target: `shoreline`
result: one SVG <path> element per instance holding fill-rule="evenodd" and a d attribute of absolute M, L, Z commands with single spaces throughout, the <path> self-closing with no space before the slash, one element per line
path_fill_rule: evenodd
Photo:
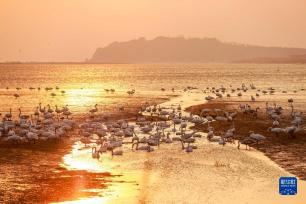
<path fill-rule="evenodd" d="M 258 118 L 246 117 L 241 114 L 243 113 L 238 113 L 237 119 L 235 119 L 235 126 L 237 131 L 234 137 L 236 140 L 241 139 L 248 135 L 251 130 L 257 133 L 259 133 L 267 137 L 267 138 L 263 143 L 258 146 L 252 145 L 252 148 L 264 153 L 264 155 L 273 160 L 276 164 L 285 169 L 289 172 L 298 176 L 301 180 L 306 180 L 306 159 L 306 152 L 304 151 L 306 147 L 306 139 L 304 136 L 306 132 L 304 129 L 296 135 L 296 138 L 289 138 L 283 134 L 276 137 L 273 132 L 268 132 L 267 129 L 272 126 L 272 122 L 265 118 L 264 114 L 261 110 L 258 114 Z M 238 105 L 248 103 L 248 101 L 239 101 L 215 100 L 203 104 L 191 106 L 186 110 L 194 114 L 199 113 L 199 111 L 205 108 L 209 108 L 212 109 L 217 108 L 222 109 L 228 111 L 233 109 L 233 107 L 238 107 Z M 228 124 L 220 122 L 215 121 L 210 124 L 214 127 L 217 132 L 224 132 L 231 127 L 231 123 Z M 263 109 L 264 102 L 252 102 L 252 106 L 257 106 Z M 206 125 L 201 125 L 194 128 L 200 130 L 206 129 Z M 286 124 L 290 124 L 290 120 L 284 118 L 283 126 Z"/>

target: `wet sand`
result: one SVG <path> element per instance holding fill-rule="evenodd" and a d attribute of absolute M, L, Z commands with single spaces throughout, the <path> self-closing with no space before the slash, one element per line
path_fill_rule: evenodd
<path fill-rule="evenodd" d="M 272 127 L 272 121 L 267 118 L 265 110 L 265 102 L 263 101 L 254 102 L 244 101 L 236 101 L 218 100 L 214 101 L 211 101 L 205 104 L 190 107 L 186 110 L 197 115 L 204 108 L 212 109 L 217 108 L 232 112 L 233 109 L 237 109 L 238 105 L 248 103 L 254 107 L 260 107 L 257 118 L 245 115 L 240 111 L 235 119 L 235 129 L 236 127 L 235 139 L 241 139 L 249 135 L 249 130 L 263 135 L 267 138 L 263 143 L 257 146 L 253 144 L 253 148 L 259 150 L 283 168 L 291 173 L 296 175 L 301 179 L 306 180 L 306 132 L 305 127 L 302 126 L 302 130 L 296 134 L 295 138 L 288 137 L 284 132 L 278 136 L 271 132 L 267 131 L 269 127 Z M 281 103 L 285 109 L 282 115 L 281 124 L 283 128 L 291 125 L 291 111 L 287 108 L 288 104 Z M 229 122 L 216 122 L 211 123 L 217 133 L 226 132 L 233 124 Z M 197 129 L 206 131 L 208 125 L 200 125 L 194 128 Z M 299 111 L 305 112 L 305 109 L 300 109 Z M 276 103 L 280 105 L 280 102 Z M 304 122 L 306 117 L 304 116 Z"/>
<path fill-rule="evenodd" d="M 304 203 L 306 198 L 304 193 L 306 189 L 305 183 L 299 182 L 299 192 L 297 196 L 286 197 L 278 195 L 278 180 L 280 176 L 287 176 L 291 175 L 268 160 L 260 152 L 238 151 L 235 147 L 229 146 L 221 147 L 215 144 L 206 144 L 204 143 L 196 150 L 191 154 L 187 154 L 183 151 L 179 149 L 179 143 L 172 149 L 164 150 L 162 155 L 158 152 L 151 154 L 146 161 L 152 172 L 158 173 L 157 178 L 148 185 L 141 193 L 145 195 L 145 203 L 289 203 Z"/>

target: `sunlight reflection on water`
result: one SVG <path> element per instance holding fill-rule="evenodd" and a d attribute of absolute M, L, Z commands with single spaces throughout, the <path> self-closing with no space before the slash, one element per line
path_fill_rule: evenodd
<path fill-rule="evenodd" d="M 95 193 L 98 195 L 84 198 L 77 198 L 72 201 L 58 202 L 61 203 L 77 203 L 75 204 L 84 203 L 117 203 L 118 201 L 123 202 L 127 197 L 130 203 L 134 201 L 132 200 L 137 198 L 138 190 L 136 183 L 140 178 L 141 173 L 137 172 L 126 172 L 123 176 L 120 171 L 117 171 L 113 168 L 119 165 L 117 162 L 114 162 L 109 154 L 104 154 L 99 160 L 91 158 L 91 146 L 84 148 L 84 145 L 78 142 L 73 145 L 73 148 L 71 152 L 63 157 L 63 162 L 62 166 L 71 171 L 78 170 L 84 170 L 95 173 L 96 172 L 102 173 L 109 172 L 113 175 L 120 175 L 122 176 L 118 176 L 112 177 L 110 184 L 105 188 L 90 188 L 81 191 Z M 105 182 L 103 177 L 99 178 L 94 178 L 97 180 L 101 179 L 101 182 Z M 83 185 L 81 184 L 75 184 L 78 185 Z"/>

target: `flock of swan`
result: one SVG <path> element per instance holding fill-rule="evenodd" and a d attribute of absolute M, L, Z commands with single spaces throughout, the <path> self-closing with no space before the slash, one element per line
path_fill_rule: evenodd
<path fill-rule="evenodd" d="M 106 153 L 108 150 L 112 155 L 123 155 L 122 145 L 127 144 L 131 144 L 131 149 L 135 151 L 140 150 L 150 152 L 161 145 L 178 142 L 181 149 L 190 152 L 199 147 L 196 144 L 197 139 L 206 136 L 209 142 L 218 142 L 222 146 L 228 142 L 235 143 L 235 134 L 236 130 L 234 121 L 239 111 L 244 114 L 250 117 L 257 117 L 258 107 L 254 108 L 248 104 L 240 105 L 238 110 L 228 111 L 220 109 L 203 109 L 199 115 L 188 114 L 184 113 L 180 104 L 173 105 L 172 107 L 163 107 L 159 105 L 148 106 L 147 104 L 140 109 L 140 117 L 134 122 L 123 120 L 114 121 L 110 122 L 105 119 L 107 115 L 98 112 L 97 104 L 94 109 L 89 111 L 90 114 L 85 123 L 80 124 L 80 130 L 81 140 L 85 145 L 94 144 L 92 148 L 92 158 L 100 158 L 100 154 Z M 274 103 L 272 107 L 266 102 L 266 117 L 270 119 L 273 125 L 266 131 L 275 132 L 279 131 L 289 136 L 293 137 L 300 131 L 303 120 L 302 113 L 293 111 L 293 99 L 289 98 L 288 102 L 291 109 L 291 114 L 292 120 L 290 126 L 281 128 L 283 108 Z M 254 132 L 250 130 L 249 135 L 237 141 L 237 148 L 240 149 L 241 144 L 245 144 L 246 148 L 253 144 L 258 144 L 266 139 L 265 136 Z M 215 94 L 215 96 L 206 96 L 205 100 L 211 100 L 215 98 L 220 98 L 224 96 L 230 97 L 225 87 L 217 88 L 212 87 L 205 90 L 205 93 Z M 214 129 L 211 125 L 212 122 L 221 122 L 232 123 L 232 127 L 220 135 L 215 135 Z M 207 124 L 207 132 L 190 130 L 190 127 L 201 124 Z M 276 91 L 272 88 L 268 88 L 269 92 L 263 91 L 263 94 L 272 94 Z M 248 91 L 248 87 L 243 84 L 238 90 Z M 183 91 L 189 91 L 195 89 L 195 87 L 188 87 Z M 255 89 L 255 85 L 251 84 L 249 89 Z M 250 102 L 254 101 L 254 96 L 251 96 Z M 254 95 L 259 98 L 259 92 Z M 232 93 L 237 91 L 231 88 Z"/>
<path fill-rule="evenodd" d="M 22 96 L 21 95 L 19 92 L 19 91 L 23 89 L 21 87 L 17 87 L 15 88 L 17 91 L 18 92 L 13 94 L 13 95 L 16 99 Z M 57 85 L 55 88 L 51 87 L 46 87 L 44 88 L 46 92 L 47 91 L 53 91 L 51 90 L 59 91 L 60 89 Z M 28 89 L 32 91 L 35 90 L 39 91 L 43 88 L 39 87 L 35 88 L 36 87 L 29 87 Z M 57 93 L 55 92 L 51 92 L 50 94 L 52 97 L 57 96 Z M 60 92 L 62 95 L 66 93 L 66 91 L 65 90 L 61 90 Z M 6 90 L 10 90 L 10 88 L 8 87 L 6 87 Z"/>
<path fill-rule="evenodd" d="M 67 105 L 59 109 L 56 105 L 54 111 L 50 105 L 43 107 L 40 103 L 31 115 L 26 115 L 19 109 L 18 120 L 13 120 L 12 112 L 5 113 L 2 121 L 0 124 L 0 134 L 2 141 L 16 144 L 19 143 L 34 143 L 37 141 L 57 141 L 76 128 L 80 138 L 80 142 L 92 148 L 92 158 L 99 159 L 101 154 L 109 152 L 112 156 L 124 154 L 121 146 L 130 144 L 133 151 L 145 151 L 150 152 L 162 145 L 177 142 L 180 148 L 188 153 L 198 148 L 196 141 L 205 135 L 209 142 L 216 142 L 224 146 L 227 142 L 235 143 L 235 119 L 239 111 L 249 117 L 257 117 L 259 107 L 253 107 L 249 104 L 240 105 L 238 109 L 234 109 L 231 111 L 219 109 L 203 109 L 199 115 L 187 114 L 182 108 L 180 104 L 176 104 L 170 107 L 163 107 L 159 105 L 148 106 L 148 103 L 142 107 L 139 112 L 139 116 L 136 121 L 118 120 L 111 120 L 111 113 L 100 112 L 97 104 L 89 111 L 87 116 L 82 121 L 78 123 L 71 118 L 71 113 Z M 277 135 L 284 134 L 294 137 L 296 133 L 300 131 L 303 120 L 302 113 L 294 111 L 293 100 L 291 97 L 288 101 L 291 108 L 291 113 L 292 121 L 290 126 L 286 127 L 281 127 L 283 108 L 276 104 L 270 105 L 266 102 L 266 115 L 274 125 L 267 130 Z M 205 100 L 210 101 L 218 98 L 229 97 L 236 92 L 238 97 L 249 90 L 256 90 L 250 99 L 250 103 L 262 94 L 275 94 L 275 89 L 271 88 L 264 90 L 257 89 L 252 83 L 248 86 L 242 83 L 241 87 L 234 89 L 231 85 L 229 89 L 222 86 L 219 88 L 209 87 L 201 91 L 206 95 Z M 266 136 L 254 132 L 250 130 L 249 135 L 238 141 L 238 150 L 243 143 L 247 147 L 253 144 L 258 144 L 266 139 Z M 211 125 L 212 122 L 229 123 L 233 124 L 228 130 L 220 135 L 216 135 L 214 129 Z M 207 131 L 193 131 L 190 127 L 201 124 L 207 124 Z M 187 87 L 182 91 L 187 92 L 198 88 L 195 87 Z M 135 92 L 134 88 L 126 93 L 132 96 Z M 115 92 L 115 89 L 105 89 L 106 92 Z M 161 90 L 166 91 L 163 87 Z"/>
<path fill-rule="evenodd" d="M 75 122 L 70 118 L 71 113 L 67 105 L 62 108 L 58 108 L 57 105 L 53 111 L 50 105 L 43 107 L 41 103 L 35 109 L 32 114 L 29 115 L 23 114 L 21 108 L 19 108 L 18 120 L 12 115 L 12 108 L 8 112 L 4 114 L 1 122 L 0 123 L 0 134 L 1 142 L 11 143 L 15 144 L 28 143 L 35 143 L 39 141 L 58 141 L 61 137 L 68 136 L 69 132 L 73 130 L 75 126 Z"/>
<path fill-rule="evenodd" d="M 44 87 L 45 91 L 53 91 L 51 90 L 59 91 L 60 89 L 57 85 L 55 88 L 51 87 Z M 106 88 L 103 90 L 108 93 L 115 93 L 116 90 L 113 88 L 110 89 Z M 132 95 L 136 93 L 135 89 L 132 89 L 125 92 L 129 95 Z M 40 91 L 41 89 L 41 87 L 36 87 L 38 88 L 33 87 L 29 87 L 29 90 L 36 90 Z M 16 99 L 20 97 L 21 97 L 20 93 L 14 93 L 13 95 L 15 98 Z M 57 96 L 57 93 L 56 92 L 52 92 L 49 94 L 53 97 Z M 67 92 L 64 90 L 62 90 L 60 91 L 61 95 L 63 95 Z M 22 88 L 18 87 L 14 88 L 18 91 L 22 90 Z M 11 88 L 7 87 L 6 86 L 6 90 L 8 90 Z M 81 89 L 83 89 L 82 87 Z"/>

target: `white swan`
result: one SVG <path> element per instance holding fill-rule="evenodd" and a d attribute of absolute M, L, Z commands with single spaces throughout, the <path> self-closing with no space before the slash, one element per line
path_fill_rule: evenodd
<path fill-rule="evenodd" d="M 96 147 L 93 147 L 92 150 L 92 158 L 97 159 L 99 160 L 100 156 L 99 152 L 96 150 Z"/>

